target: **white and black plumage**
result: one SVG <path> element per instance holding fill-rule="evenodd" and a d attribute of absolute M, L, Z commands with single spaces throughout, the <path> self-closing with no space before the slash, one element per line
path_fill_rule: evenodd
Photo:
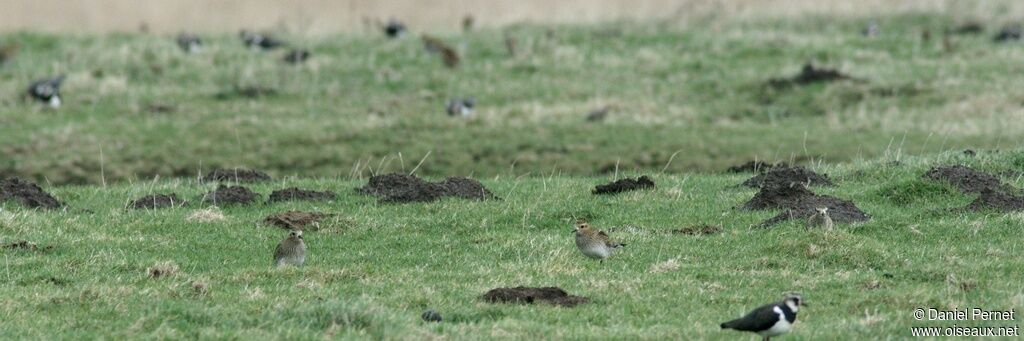
<path fill-rule="evenodd" d="M 446 111 L 449 116 L 458 116 L 467 117 L 471 116 L 475 105 L 475 98 L 451 98 L 446 105 Z"/>
<path fill-rule="evenodd" d="M 292 230 L 286 238 L 280 242 L 276 249 L 274 257 L 274 264 L 279 267 L 287 265 L 302 266 L 304 263 L 306 251 L 301 230 Z"/>
<path fill-rule="evenodd" d="M 294 49 L 286 53 L 284 57 L 284 61 L 291 64 L 297 64 L 305 62 L 311 55 L 309 51 L 305 49 Z"/>
<path fill-rule="evenodd" d="M 785 295 L 782 301 L 764 305 L 755 309 L 742 318 L 723 323 L 720 325 L 722 329 L 731 329 L 756 333 L 761 336 L 766 341 L 772 337 L 781 335 L 789 332 L 792 328 L 796 320 L 798 311 L 801 304 L 802 299 L 800 295 L 795 293 L 790 293 Z"/>
<path fill-rule="evenodd" d="M 182 33 L 177 36 L 176 41 L 180 48 L 187 53 L 197 53 L 201 51 L 202 47 L 202 43 L 200 38 L 196 35 L 186 33 Z"/>
<path fill-rule="evenodd" d="M 31 84 L 27 91 L 28 96 L 45 103 L 52 108 L 59 108 L 62 103 L 62 99 L 60 95 L 60 87 L 65 78 L 64 74 L 55 77 L 38 80 Z"/>
<path fill-rule="evenodd" d="M 265 33 L 260 33 L 244 30 L 238 34 L 246 46 L 253 49 L 262 49 L 267 50 L 277 48 L 283 46 L 284 42 L 273 37 Z"/>
<path fill-rule="evenodd" d="M 386 36 L 390 38 L 397 38 L 403 35 L 407 31 L 406 27 L 403 23 L 392 18 L 383 26 L 383 30 Z"/>

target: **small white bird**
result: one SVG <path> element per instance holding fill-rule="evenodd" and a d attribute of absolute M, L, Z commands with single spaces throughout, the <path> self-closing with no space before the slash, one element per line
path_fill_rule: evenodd
<path fill-rule="evenodd" d="M 755 309 L 743 317 L 723 323 L 719 326 L 723 329 L 731 329 L 742 331 L 754 332 L 763 337 L 763 340 L 768 341 L 772 337 L 778 336 L 789 332 L 792 328 L 796 320 L 797 315 L 802 299 L 800 295 L 796 293 L 790 293 L 785 295 L 782 301 L 764 305 Z"/>
<path fill-rule="evenodd" d="M 279 243 L 275 252 L 274 261 L 275 265 L 279 267 L 287 265 L 300 266 L 304 265 L 306 251 L 301 230 L 291 230 L 289 236 Z"/>
<path fill-rule="evenodd" d="M 625 244 L 613 241 L 610 238 L 605 232 L 591 228 L 587 222 L 580 220 L 575 225 L 575 239 L 578 249 L 586 256 L 592 258 L 601 260 L 601 262 L 612 254 L 614 250 L 625 246 Z"/>
<path fill-rule="evenodd" d="M 809 230 L 817 227 L 821 227 L 828 231 L 834 230 L 834 223 L 829 215 L 828 211 L 828 207 L 818 207 L 813 215 L 808 218 L 807 225 L 807 229 Z"/>

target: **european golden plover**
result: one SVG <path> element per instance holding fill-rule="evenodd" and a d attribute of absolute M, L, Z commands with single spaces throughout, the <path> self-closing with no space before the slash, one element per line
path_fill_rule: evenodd
<path fill-rule="evenodd" d="M 302 266 L 304 263 L 306 251 L 301 230 L 292 230 L 286 238 L 278 244 L 274 257 L 274 262 L 277 267 L 287 265 Z"/>
<path fill-rule="evenodd" d="M 829 231 L 833 230 L 834 226 L 834 223 L 830 216 L 828 212 L 828 207 L 818 207 L 813 215 L 808 218 L 807 225 L 807 229 L 812 229 L 817 227 L 821 227 L 826 230 Z"/>
<path fill-rule="evenodd" d="M 583 221 L 578 221 L 575 225 L 575 237 L 576 245 L 583 254 L 588 257 L 601 260 L 601 262 L 612 254 L 613 250 L 625 246 L 625 244 L 613 241 L 610 238 L 605 232 L 591 228 L 587 222 Z"/>

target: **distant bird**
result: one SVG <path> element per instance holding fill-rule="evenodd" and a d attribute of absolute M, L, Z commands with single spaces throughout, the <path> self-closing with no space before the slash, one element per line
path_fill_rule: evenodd
<path fill-rule="evenodd" d="M 996 42 L 1002 43 L 1006 42 L 1017 41 L 1021 40 L 1022 34 L 1022 28 L 1020 24 L 1010 24 L 1003 27 L 997 34 L 993 39 Z"/>
<path fill-rule="evenodd" d="M 452 98 L 447 102 L 446 107 L 446 111 L 449 116 L 455 116 L 468 117 L 472 115 L 475 104 L 475 99 L 471 97 L 466 98 Z"/>
<path fill-rule="evenodd" d="M 10 43 L 8 44 L 0 45 L 0 65 L 6 64 L 9 61 L 13 59 L 16 54 L 19 47 L 18 43 Z"/>
<path fill-rule="evenodd" d="M 426 309 L 421 315 L 421 319 L 427 322 L 442 322 L 443 320 L 442 316 L 436 310 L 432 309 Z"/>
<path fill-rule="evenodd" d="M 608 105 L 604 107 L 590 111 L 586 116 L 586 121 L 591 122 L 599 122 L 604 120 L 607 116 L 611 109 Z"/>
<path fill-rule="evenodd" d="M 41 102 L 47 103 L 50 107 L 55 109 L 61 107 L 62 101 L 60 94 L 60 88 L 65 78 L 64 74 L 55 77 L 34 81 L 27 90 L 27 95 Z"/>
<path fill-rule="evenodd" d="M 274 259 L 275 265 L 279 267 L 287 265 L 302 266 L 305 260 L 306 251 L 301 230 L 292 230 L 286 238 L 279 243 L 275 252 Z"/>
<path fill-rule="evenodd" d="M 456 68 L 460 61 L 460 58 L 456 50 L 439 39 L 428 35 L 423 35 L 421 38 L 424 44 L 424 48 L 430 53 L 436 53 L 441 55 L 443 63 L 450 68 Z"/>
<path fill-rule="evenodd" d="M 818 207 L 813 215 L 810 216 L 807 221 L 807 229 L 811 229 L 821 227 L 826 230 L 830 231 L 834 229 L 834 223 L 829 215 L 828 211 L 828 207 Z"/>
<path fill-rule="evenodd" d="M 744 331 L 753 332 L 763 337 L 763 340 L 768 341 L 772 337 L 778 336 L 789 332 L 792 328 L 796 320 L 797 315 L 802 299 L 800 295 L 795 293 L 790 293 L 785 295 L 784 299 L 778 302 L 769 304 L 756 308 L 745 316 L 741 318 L 720 324 L 722 329 L 733 329 L 739 331 Z"/>
<path fill-rule="evenodd" d="M 517 40 L 513 37 L 509 36 L 505 36 L 505 45 L 507 52 L 510 57 L 515 57 L 517 54 Z"/>
<path fill-rule="evenodd" d="M 473 16 L 467 14 L 467 15 L 463 17 L 462 23 L 462 27 L 464 31 L 468 31 L 472 30 L 473 26 L 474 26 L 475 20 Z"/>
<path fill-rule="evenodd" d="M 176 40 L 178 45 L 181 49 L 187 53 L 197 53 L 201 51 L 202 47 L 202 43 L 200 38 L 196 35 L 186 33 L 182 33 L 178 35 Z"/>
<path fill-rule="evenodd" d="M 866 37 L 873 38 L 878 36 L 880 31 L 879 25 L 876 22 L 872 21 L 861 31 L 862 35 Z"/>
<path fill-rule="evenodd" d="M 392 38 L 398 38 L 404 35 L 407 30 L 406 26 L 401 22 L 395 19 L 391 18 L 382 27 L 384 32 L 387 37 Z"/>
<path fill-rule="evenodd" d="M 926 29 L 921 32 L 921 39 L 923 43 L 927 43 L 930 42 L 931 38 L 931 31 L 927 29 Z"/>
<path fill-rule="evenodd" d="M 305 49 L 294 49 L 287 53 L 284 57 L 284 61 L 291 64 L 297 64 L 305 62 L 310 56 L 310 52 Z"/>
<path fill-rule="evenodd" d="M 267 50 L 277 48 L 283 46 L 284 42 L 273 37 L 265 33 L 258 33 L 246 30 L 242 30 L 239 35 L 245 45 L 252 49 L 260 49 Z"/>
<path fill-rule="evenodd" d="M 605 232 L 591 228 L 587 222 L 580 220 L 575 225 L 575 241 L 578 248 L 584 255 L 591 258 L 598 259 L 602 262 L 612 254 L 613 250 L 623 247 L 625 244 L 613 241 L 610 238 Z"/>

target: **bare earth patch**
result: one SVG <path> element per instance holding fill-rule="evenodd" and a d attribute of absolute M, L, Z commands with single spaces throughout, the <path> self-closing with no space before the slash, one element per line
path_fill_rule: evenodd
<path fill-rule="evenodd" d="M 859 209 L 853 202 L 829 196 L 815 194 L 802 185 L 797 184 L 792 186 L 778 186 L 778 185 L 763 187 L 754 197 L 744 204 L 744 209 L 756 210 L 785 209 L 782 213 L 761 223 L 760 227 L 767 227 L 789 219 L 808 219 L 820 207 L 827 207 L 831 218 L 837 223 L 850 223 L 870 220 L 870 216 Z"/>
<path fill-rule="evenodd" d="M 155 209 L 171 207 L 180 207 L 186 205 L 186 201 L 180 199 L 174 192 L 169 194 L 154 194 L 145 196 L 135 200 L 127 207 L 134 209 Z"/>
<path fill-rule="evenodd" d="M 588 302 L 588 298 L 580 296 L 569 295 L 565 290 L 557 287 L 520 287 L 511 288 L 498 288 L 490 290 L 481 297 L 485 301 L 493 303 L 505 303 L 524 304 L 545 303 L 565 307 L 571 307 Z"/>
<path fill-rule="evenodd" d="M 238 204 L 243 205 L 250 204 L 256 201 L 261 196 L 258 194 L 253 192 L 247 188 L 242 186 L 228 186 L 220 185 L 216 190 L 209 192 L 203 196 L 203 202 L 210 204 L 221 206 L 226 205 L 234 205 Z"/>
<path fill-rule="evenodd" d="M 268 200 L 270 202 L 297 201 L 297 200 L 312 201 L 326 201 L 335 199 L 336 195 L 330 191 L 319 191 L 307 190 L 293 187 L 284 189 L 273 191 Z"/>
<path fill-rule="evenodd" d="M 476 180 L 462 177 L 450 177 L 440 182 L 429 182 L 412 175 L 397 173 L 388 174 L 370 177 L 368 184 L 356 190 L 360 193 L 379 197 L 381 202 L 396 203 L 427 202 L 438 200 L 445 197 L 455 197 L 476 200 L 498 199 L 492 193 Z"/>
<path fill-rule="evenodd" d="M 788 167 L 782 167 L 776 167 L 767 172 L 759 174 L 745 181 L 742 185 L 747 187 L 758 188 L 769 186 L 792 186 L 796 184 L 831 186 L 835 184 L 825 175 L 821 175 L 803 167 L 798 166 Z"/>
<path fill-rule="evenodd" d="M 596 186 L 592 192 L 592 193 L 597 195 L 608 194 L 617 194 L 622 192 L 655 188 L 655 184 L 651 178 L 645 175 L 634 179 L 628 178 L 622 179 L 606 184 Z"/>
<path fill-rule="evenodd" d="M 711 235 L 720 233 L 723 229 L 718 226 L 706 224 L 699 225 L 694 225 L 672 230 L 672 234 L 697 235 Z"/>
<path fill-rule="evenodd" d="M 22 205 L 31 208 L 57 209 L 63 207 L 65 204 L 61 202 L 35 184 L 18 178 L 10 178 L 0 182 L 0 202 L 11 200 L 16 201 Z"/>

